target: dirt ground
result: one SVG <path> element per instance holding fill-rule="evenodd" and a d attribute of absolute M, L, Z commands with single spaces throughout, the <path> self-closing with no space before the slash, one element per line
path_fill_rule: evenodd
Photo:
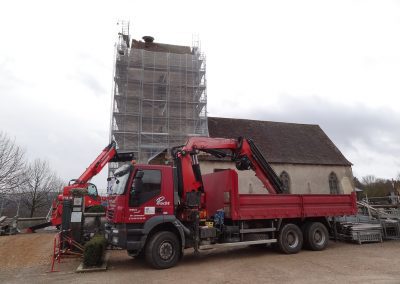
<path fill-rule="evenodd" d="M 50 265 L 52 234 L 36 234 L 7 237 L 0 237 L 0 283 L 7 283 L 62 283 L 194 283 L 400 283 L 400 241 L 389 241 L 384 243 L 366 244 L 361 245 L 345 243 L 337 243 L 331 242 L 327 250 L 321 252 L 303 251 L 295 255 L 284 255 L 271 249 L 262 249 L 250 247 L 231 249 L 221 249 L 202 252 L 200 256 L 194 256 L 190 251 L 186 252 L 184 258 L 177 267 L 166 270 L 155 270 L 148 267 L 143 261 L 134 259 L 128 256 L 125 251 L 111 251 L 108 270 L 103 272 L 94 272 L 79 274 L 74 272 L 79 264 L 79 259 L 64 259 L 58 267 L 59 272 L 49 273 Z M 14 250 L 8 246 L 12 243 Z"/>
<path fill-rule="evenodd" d="M 7 270 L 34 267 L 49 263 L 52 253 L 54 234 L 52 233 L 42 233 L 38 234 L 20 234 L 12 236 L 0 236 L 0 272 Z"/>

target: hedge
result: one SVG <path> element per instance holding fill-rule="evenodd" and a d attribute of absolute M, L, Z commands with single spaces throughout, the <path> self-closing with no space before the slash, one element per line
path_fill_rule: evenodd
<path fill-rule="evenodd" d="M 84 249 L 83 258 L 83 262 L 85 266 L 97 266 L 102 264 L 103 258 L 105 251 L 107 242 L 105 238 L 101 235 L 95 235 L 92 239 L 85 244 Z"/>
<path fill-rule="evenodd" d="M 70 191 L 71 195 L 75 197 L 81 197 L 87 194 L 88 192 L 89 191 L 85 188 L 75 188 Z"/>
<path fill-rule="evenodd" d="M 105 212 L 105 207 L 101 205 L 97 205 L 93 206 L 89 208 L 88 208 L 87 212 L 90 213 L 101 213 Z"/>

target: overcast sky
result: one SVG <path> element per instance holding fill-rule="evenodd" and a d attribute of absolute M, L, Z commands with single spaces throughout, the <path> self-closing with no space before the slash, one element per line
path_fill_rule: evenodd
<path fill-rule="evenodd" d="M 400 1 L 170 1 L 8 1 L 2 4 L 0 23 L 0 130 L 4 130 L 26 149 L 29 158 L 48 159 L 52 167 L 66 180 L 77 177 L 108 142 L 114 49 L 118 28 L 117 19 L 130 19 L 133 38 L 140 38 L 144 35 L 152 35 L 157 42 L 191 45 L 193 33 L 199 35 L 202 49 L 207 56 L 208 116 L 216 116 L 319 124 L 349 160 L 354 164 L 353 173 L 359 177 L 371 174 L 386 178 L 395 177 L 400 171 Z M 105 187 L 105 172 L 94 180 L 101 187 Z"/>

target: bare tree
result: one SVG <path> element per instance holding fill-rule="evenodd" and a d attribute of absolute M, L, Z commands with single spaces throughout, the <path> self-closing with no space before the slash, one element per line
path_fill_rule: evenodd
<path fill-rule="evenodd" d="M 393 182 L 393 186 L 395 191 L 400 194 L 400 174 L 399 172 L 396 178 L 395 178 Z"/>
<path fill-rule="evenodd" d="M 23 172 L 25 164 L 24 157 L 24 151 L 16 144 L 14 140 L 10 139 L 4 132 L 0 132 L 0 194 L 4 194 L 11 193 L 20 186 L 23 181 Z"/>
<path fill-rule="evenodd" d="M 369 187 L 375 184 L 377 181 L 376 177 L 373 175 L 368 175 L 363 177 L 362 178 L 362 183 L 367 187 Z"/>
<path fill-rule="evenodd" d="M 50 195 L 55 192 L 59 192 L 63 184 L 60 178 L 58 178 L 55 172 L 51 170 L 47 162 L 39 159 L 35 159 L 32 163 L 30 163 L 26 169 L 25 174 L 25 182 L 22 189 L 22 204 L 29 209 L 30 213 L 30 217 L 33 217 L 35 211 L 39 209 L 44 207 L 49 206 L 52 197 Z"/>

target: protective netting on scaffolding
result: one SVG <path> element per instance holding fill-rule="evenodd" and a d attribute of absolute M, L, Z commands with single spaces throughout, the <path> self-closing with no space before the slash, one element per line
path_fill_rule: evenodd
<path fill-rule="evenodd" d="M 133 40 L 131 46 L 123 45 L 117 45 L 115 65 L 111 136 L 117 143 L 119 149 L 125 151 L 133 151 L 139 162 L 146 163 L 150 157 L 164 150 L 184 143 L 188 136 L 208 136 L 206 105 L 207 101 L 206 88 L 206 66 L 205 57 L 201 52 L 198 46 L 181 46 L 139 41 Z"/>

